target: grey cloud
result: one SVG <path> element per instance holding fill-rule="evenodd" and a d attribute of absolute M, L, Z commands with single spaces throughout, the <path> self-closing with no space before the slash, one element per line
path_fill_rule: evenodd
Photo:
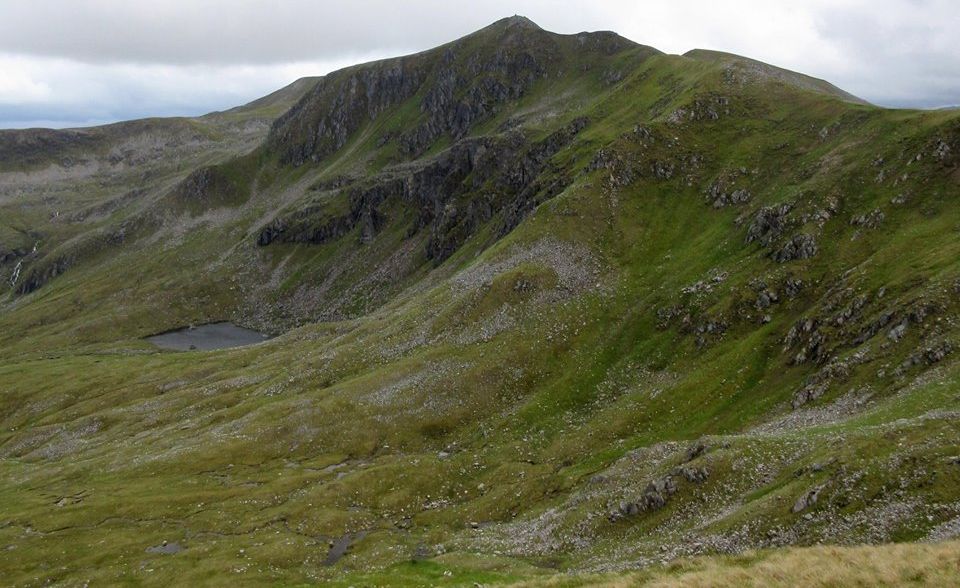
<path fill-rule="evenodd" d="M 393 1 L 321 2 L 305 0 L 218 0 L 198 1 L 184 0 L 141 2 L 117 0 L 35 0 L 5 3 L 0 11 L 0 51 L 50 57 L 66 57 L 91 63 L 121 62 L 195 64 L 273 63 L 283 61 L 317 59 L 374 50 L 407 50 L 439 44 L 509 12 L 511 2 L 462 3 L 452 2 L 401 2 Z"/>
<path fill-rule="evenodd" d="M 956 40 L 960 25 L 960 9 L 955 0 L 905 0 L 887 3 L 886 10 L 866 10 L 841 7 L 820 13 L 817 19 L 817 29 L 849 59 L 850 67 L 828 74 L 851 91 L 871 98 L 874 102 L 892 106 L 931 107 L 960 104 L 960 43 Z"/>

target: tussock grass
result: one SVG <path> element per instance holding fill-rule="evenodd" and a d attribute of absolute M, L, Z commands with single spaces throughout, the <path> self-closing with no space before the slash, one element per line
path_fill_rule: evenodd
<path fill-rule="evenodd" d="M 552 577 L 513 584 L 529 588 L 592 586 L 611 588 L 643 587 L 648 588 L 741 588 L 796 587 L 823 588 L 929 586 L 954 586 L 960 584 L 960 542 L 953 541 L 935 544 L 906 544 L 846 547 L 824 546 L 750 552 L 736 557 L 707 557 L 684 559 L 644 573 L 566 578 Z"/>

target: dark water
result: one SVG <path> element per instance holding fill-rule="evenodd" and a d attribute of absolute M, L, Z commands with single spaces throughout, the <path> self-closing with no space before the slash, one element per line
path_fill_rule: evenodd
<path fill-rule="evenodd" d="M 150 547 L 145 550 L 147 553 L 166 554 L 176 554 L 183 550 L 183 547 L 178 543 L 169 543 L 165 541 L 162 544 Z"/>
<path fill-rule="evenodd" d="M 338 562 L 347 552 L 353 543 L 362 539 L 366 536 L 366 531 L 361 531 L 355 534 L 346 534 L 332 542 L 330 549 L 327 556 L 323 562 L 324 566 L 331 566 Z"/>
<path fill-rule="evenodd" d="M 183 350 L 210 350 L 244 346 L 259 343 L 269 339 L 269 336 L 253 330 L 237 326 L 229 322 L 221 322 L 185 328 L 148 337 L 147 340 L 164 349 Z"/>

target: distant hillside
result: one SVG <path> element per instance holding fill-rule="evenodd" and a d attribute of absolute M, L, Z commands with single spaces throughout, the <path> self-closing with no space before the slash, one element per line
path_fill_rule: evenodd
<path fill-rule="evenodd" d="M 869 103 L 823 80 L 773 66 L 759 61 L 728 53 L 702 49 L 694 49 L 684 54 L 684 56 L 694 59 L 725 65 L 729 76 L 741 75 L 748 78 L 752 76 L 774 79 L 801 89 L 837 97 L 846 101 L 865 105 Z"/>

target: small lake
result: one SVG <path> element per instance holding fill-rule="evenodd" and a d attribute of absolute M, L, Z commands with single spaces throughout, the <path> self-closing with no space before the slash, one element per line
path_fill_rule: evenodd
<path fill-rule="evenodd" d="M 212 350 L 245 346 L 263 342 L 269 339 L 268 335 L 253 330 L 240 327 L 229 322 L 220 322 L 184 328 L 147 337 L 146 339 L 161 348 L 184 351 L 189 350 Z"/>

